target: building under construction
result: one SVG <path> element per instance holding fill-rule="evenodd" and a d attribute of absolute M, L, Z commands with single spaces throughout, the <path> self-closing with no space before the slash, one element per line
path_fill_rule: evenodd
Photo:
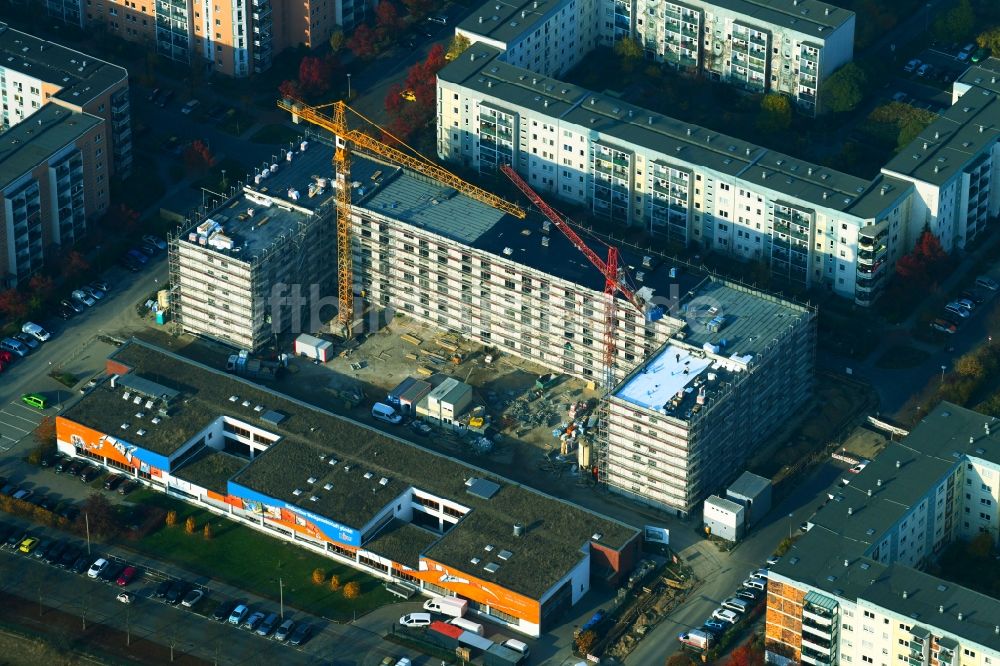
<path fill-rule="evenodd" d="M 247 181 L 230 189 L 224 200 L 194 213 L 170 239 L 169 259 L 174 323 L 187 332 L 215 339 L 240 348 L 256 350 L 273 341 L 278 334 L 288 331 L 297 333 L 312 329 L 311 312 L 335 317 L 336 307 L 321 312 L 317 298 L 334 295 L 330 302 L 336 304 L 334 210 L 329 147 L 311 148 L 307 139 L 283 149 L 274 159 L 255 168 Z"/>
<path fill-rule="evenodd" d="M 812 311 L 688 269 L 650 251 L 622 249 L 619 262 L 643 311 L 622 297 L 616 302 L 614 384 L 618 384 L 608 425 L 611 447 L 596 451 L 583 463 L 614 489 L 684 514 L 703 496 L 736 476 L 740 464 L 761 440 L 810 395 L 816 317 Z M 368 309 L 392 309 L 463 337 L 599 385 L 604 380 L 605 278 L 550 221 L 534 213 L 523 220 L 407 169 L 354 156 L 351 169 L 353 288 Z M 333 183 L 333 146 L 311 137 L 306 152 L 282 159 L 262 183 L 250 183 L 208 217 L 218 228 L 200 221 L 173 241 L 180 316 L 183 329 L 255 348 L 286 323 L 262 319 L 271 309 L 273 287 L 300 266 L 318 273 L 335 265 L 332 193 L 327 189 L 311 199 L 300 192 L 310 183 Z M 656 364 L 673 353 L 698 359 L 699 371 L 679 363 L 653 372 L 663 386 L 638 387 L 637 375 L 648 375 Z M 239 312 L 232 291 L 221 301 L 219 280 L 236 266 L 240 272 Z M 247 248 L 264 246 L 249 237 L 264 231 L 272 241 L 249 257 Z M 268 231 L 259 220 L 276 216 L 286 232 Z M 634 447 L 644 440 L 641 455 Z"/>

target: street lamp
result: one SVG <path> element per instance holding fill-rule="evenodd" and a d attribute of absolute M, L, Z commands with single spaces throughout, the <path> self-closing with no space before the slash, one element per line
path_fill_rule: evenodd
<path fill-rule="evenodd" d="M 945 373 L 947 365 L 942 364 L 940 367 L 941 371 L 941 382 L 943 383 Z"/>
<path fill-rule="evenodd" d="M 350 101 L 351 97 L 351 73 L 346 74 L 348 87 L 347 96 L 347 100 Z"/>
<path fill-rule="evenodd" d="M 227 183 L 226 178 L 226 171 L 225 169 L 221 169 L 222 181 L 221 180 L 222 189 L 225 190 L 226 188 Z"/>

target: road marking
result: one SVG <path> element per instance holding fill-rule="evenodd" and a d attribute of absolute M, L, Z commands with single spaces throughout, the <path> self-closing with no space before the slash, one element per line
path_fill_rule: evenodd
<path fill-rule="evenodd" d="M 20 432 L 26 434 L 31 431 L 27 429 L 22 428 L 13 424 L 0 420 L 0 426 L 4 426 L 9 428 Z"/>
<path fill-rule="evenodd" d="M 13 418 L 22 420 L 32 424 L 37 425 L 40 419 L 34 419 L 30 418 L 5 410 L 0 410 L 0 414 L 4 414 Z M 32 414 L 36 414 L 33 411 Z"/>

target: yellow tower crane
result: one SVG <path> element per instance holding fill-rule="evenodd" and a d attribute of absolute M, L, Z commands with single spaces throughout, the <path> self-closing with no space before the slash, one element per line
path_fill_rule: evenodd
<path fill-rule="evenodd" d="M 327 130 L 336 136 L 334 163 L 336 186 L 339 310 L 338 318 L 348 337 L 352 336 L 353 306 L 353 271 L 351 249 L 351 199 L 350 154 L 352 150 L 359 149 L 429 177 L 464 194 L 520 219 L 526 218 L 526 213 L 522 208 L 463 180 L 414 151 L 412 155 L 390 146 L 358 129 L 349 128 L 346 119 L 347 111 L 387 135 L 392 136 L 376 124 L 352 109 L 343 101 L 314 106 L 296 100 L 278 99 L 278 106 L 297 118 Z M 323 109 L 331 109 L 326 114 Z"/>

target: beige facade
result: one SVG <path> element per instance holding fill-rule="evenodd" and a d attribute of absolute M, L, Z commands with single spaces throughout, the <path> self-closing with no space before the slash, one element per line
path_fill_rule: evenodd
<path fill-rule="evenodd" d="M 84 113 L 75 113 L 48 103 L 30 119 L 0 135 L 0 282 L 4 289 L 22 284 L 42 268 L 47 257 L 61 249 L 70 247 L 86 233 L 91 219 L 104 213 L 109 205 L 107 128 L 100 118 Z"/>

